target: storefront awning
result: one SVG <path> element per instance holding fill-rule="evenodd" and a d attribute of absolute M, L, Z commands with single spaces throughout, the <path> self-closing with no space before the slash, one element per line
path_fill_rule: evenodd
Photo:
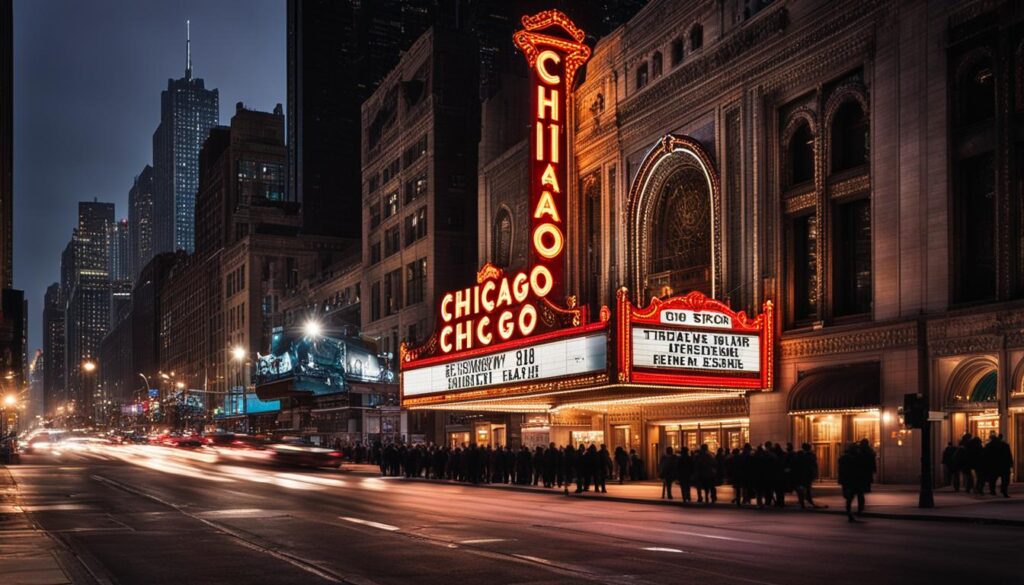
<path fill-rule="evenodd" d="M 878 362 L 866 363 L 818 368 L 802 373 L 791 391 L 789 408 L 790 414 L 852 410 L 861 410 L 880 407 L 881 399 L 880 366 Z"/>

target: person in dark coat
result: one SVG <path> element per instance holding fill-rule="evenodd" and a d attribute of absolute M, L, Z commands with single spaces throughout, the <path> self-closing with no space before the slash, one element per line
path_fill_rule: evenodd
<path fill-rule="evenodd" d="M 530 485 L 532 478 L 533 470 L 531 453 L 528 447 L 525 445 L 521 447 L 516 459 L 517 475 L 518 485 Z"/>
<path fill-rule="evenodd" d="M 941 461 L 943 469 L 943 475 L 944 483 L 948 485 L 953 483 L 953 478 L 957 471 L 954 464 L 954 457 L 957 449 L 953 442 L 949 441 L 942 454 Z M 958 489 L 953 490 L 958 492 Z"/>
<path fill-rule="evenodd" d="M 772 504 L 774 492 L 772 482 L 775 465 L 775 457 L 771 449 L 772 445 L 769 441 L 764 445 L 759 445 L 752 459 L 751 471 L 756 493 L 756 502 L 759 509 Z"/>
<path fill-rule="evenodd" d="M 801 450 L 794 455 L 794 464 L 793 468 L 794 486 L 801 508 L 805 508 L 806 504 L 810 504 L 812 508 L 817 506 L 813 502 L 812 485 L 818 474 L 818 466 L 816 456 L 812 449 L 810 444 L 805 442 L 801 446 Z"/>
<path fill-rule="evenodd" d="M 1011 470 L 1014 462 L 1010 447 L 1001 434 L 992 433 L 989 441 L 984 448 L 984 452 L 988 473 L 989 491 L 994 496 L 997 478 L 1000 482 L 1000 492 L 1005 499 L 1009 497 L 1008 489 Z"/>
<path fill-rule="evenodd" d="M 580 443 L 576 456 L 576 493 L 582 493 L 589 490 L 591 476 L 592 462 L 588 460 L 586 446 Z"/>
<path fill-rule="evenodd" d="M 862 463 L 866 481 L 865 492 L 870 492 L 875 473 L 877 472 L 877 455 L 867 438 L 864 438 L 859 441 L 859 451 L 862 457 Z"/>
<path fill-rule="evenodd" d="M 973 471 L 974 493 L 979 495 L 983 493 L 984 485 L 986 481 L 987 471 L 984 459 L 984 448 L 980 437 L 975 436 L 967 443 L 967 456 L 968 464 Z"/>
<path fill-rule="evenodd" d="M 677 457 L 677 469 L 676 476 L 681 488 L 682 498 L 682 503 L 689 503 L 691 500 L 691 487 L 694 474 L 693 459 L 690 454 L 687 446 L 682 446 Z"/>
<path fill-rule="evenodd" d="M 630 479 L 633 481 L 642 481 L 645 477 L 645 471 L 643 467 L 643 461 L 637 454 L 635 449 L 631 449 L 630 452 L 629 461 Z"/>
<path fill-rule="evenodd" d="M 545 459 L 544 454 L 544 448 L 540 446 L 537 446 L 534 452 L 532 460 L 533 466 L 533 480 L 532 485 L 537 486 L 541 481 L 544 475 L 544 463 Z"/>
<path fill-rule="evenodd" d="M 577 451 L 570 445 L 563 447 L 562 466 L 562 477 L 564 494 L 568 496 L 571 483 L 576 479 L 577 461 Z"/>
<path fill-rule="evenodd" d="M 662 480 L 662 498 L 673 499 L 672 492 L 672 485 L 676 479 L 678 463 L 677 458 L 673 453 L 672 447 L 666 447 L 665 453 L 661 458 L 659 462 L 658 469 L 659 475 Z"/>
<path fill-rule="evenodd" d="M 612 470 L 612 464 L 611 455 L 606 445 L 602 444 L 600 448 L 597 452 L 595 475 L 595 492 L 607 493 L 606 484 L 607 478 Z"/>
<path fill-rule="evenodd" d="M 852 510 L 852 502 L 855 497 L 858 503 L 857 510 L 858 514 L 862 513 L 864 506 L 864 496 L 867 484 L 867 472 L 864 466 L 864 458 L 856 444 L 850 444 L 838 461 L 838 482 L 842 488 L 848 520 L 853 523 L 855 519 Z"/>
<path fill-rule="evenodd" d="M 620 485 L 623 484 L 629 469 L 629 457 L 625 450 L 622 446 L 618 446 L 615 451 L 614 460 L 617 474 Z"/>
<path fill-rule="evenodd" d="M 560 454 L 553 441 L 544 452 L 543 457 L 543 479 L 545 488 L 550 488 L 554 487 L 556 478 L 558 471 Z"/>
<path fill-rule="evenodd" d="M 700 447 L 693 459 L 693 470 L 695 481 L 697 487 L 698 503 L 713 503 L 717 500 L 717 496 L 715 482 L 717 474 L 714 457 L 712 456 L 706 443 L 700 445 Z"/>

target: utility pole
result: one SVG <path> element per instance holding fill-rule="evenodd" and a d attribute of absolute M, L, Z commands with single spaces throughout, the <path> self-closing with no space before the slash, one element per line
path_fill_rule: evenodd
<path fill-rule="evenodd" d="M 930 409 L 929 391 L 930 387 L 929 379 L 930 369 L 930 363 L 927 342 L 927 333 L 926 322 L 924 318 L 919 318 L 917 325 L 918 355 L 918 392 L 922 413 L 920 421 L 921 435 L 921 455 L 919 508 L 934 508 L 934 502 L 932 481 L 931 424 L 929 419 Z"/>

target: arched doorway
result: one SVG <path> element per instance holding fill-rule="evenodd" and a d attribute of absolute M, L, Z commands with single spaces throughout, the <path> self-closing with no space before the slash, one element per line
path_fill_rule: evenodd
<path fill-rule="evenodd" d="M 714 298 L 722 291 L 721 272 L 720 198 L 718 177 L 710 158 L 698 141 L 685 136 L 666 135 L 645 157 L 630 188 L 628 221 L 630 283 L 636 302 L 644 304 L 652 297 L 662 297 L 698 290 Z"/>
<path fill-rule="evenodd" d="M 987 356 L 967 358 L 955 368 L 950 376 L 945 398 L 945 408 L 950 413 L 951 439 L 956 443 L 966 432 L 986 440 L 990 432 L 1000 433 L 998 406 L 998 383 L 997 364 L 995 359 Z"/>

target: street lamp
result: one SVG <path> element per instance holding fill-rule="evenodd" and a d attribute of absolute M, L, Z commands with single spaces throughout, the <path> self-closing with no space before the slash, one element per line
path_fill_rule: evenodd
<path fill-rule="evenodd" d="M 232 359 L 239 362 L 243 361 L 247 356 L 247 352 L 244 347 L 240 346 L 234 346 L 231 350 Z"/>
<path fill-rule="evenodd" d="M 3 402 L 5 407 L 12 407 L 17 404 L 17 399 L 15 395 L 9 394 L 4 397 Z"/>
<path fill-rule="evenodd" d="M 304 334 L 307 337 L 315 338 L 321 336 L 322 332 L 322 327 L 321 323 L 313 319 L 309 319 L 311 320 L 306 321 L 303 327 Z"/>

